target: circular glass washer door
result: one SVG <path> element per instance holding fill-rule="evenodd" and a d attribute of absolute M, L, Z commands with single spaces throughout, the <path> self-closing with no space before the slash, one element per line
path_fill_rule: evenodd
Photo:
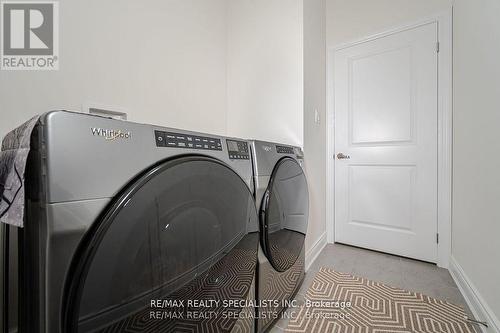
<path fill-rule="evenodd" d="M 308 190 L 306 178 L 302 168 L 296 160 L 289 157 L 285 157 L 278 161 L 271 175 L 268 187 L 264 195 L 260 213 L 261 233 L 261 244 L 268 259 L 276 271 L 282 272 L 286 271 L 294 264 L 301 252 L 303 247 L 308 224 L 308 215 L 309 205 Z"/>
<path fill-rule="evenodd" d="M 81 246 L 80 255 L 74 258 L 72 273 L 68 279 L 63 318 L 64 332 L 142 332 L 207 331 L 230 332 L 238 322 L 238 314 L 245 309 L 244 303 L 235 303 L 231 306 L 223 306 L 224 300 L 244 301 L 252 297 L 257 258 L 258 241 L 258 218 L 252 195 L 246 184 L 236 173 L 223 163 L 209 157 L 189 156 L 164 162 L 139 177 L 117 196 L 88 233 Z"/>

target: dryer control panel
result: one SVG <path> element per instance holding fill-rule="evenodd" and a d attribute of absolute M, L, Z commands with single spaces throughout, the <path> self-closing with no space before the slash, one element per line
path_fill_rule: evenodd
<path fill-rule="evenodd" d="M 282 154 L 294 154 L 294 149 L 293 147 L 277 145 L 276 146 L 277 153 Z"/>
<path fill-rule="evenodd" d="M 248 160 L 250 159 L 249 154 L 249 150 L 248 143 L 244 141 L 230 140 L 228 139 L 226 140 L 228 149 L 229 157 L 231 159 L 239 159 Z"/>
<path fill-rule="evenodd" d="M 222 144 L 220 139 L 216 138 L 184 134 L 171 132 L 159 131 L 155 130 L 155 134 L 156 146 L 159 147 L 184 148 L 192 149 L 211 150 L 215 150 L 222 151 Z"/>

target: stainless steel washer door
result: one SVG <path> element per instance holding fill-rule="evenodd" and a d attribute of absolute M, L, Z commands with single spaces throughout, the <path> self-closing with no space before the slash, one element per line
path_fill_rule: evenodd
<path fill-rule="evenodd" d="M 154 168 L 136 180 L 118 196 L 89 233 L 80 248 L 80 255 L 75 258 L 65 297 L 64 332 L 172 332 L 176 331 L 211 332 L 230 332 L 240 323 L 237 314 L 245 310 L 242 303 L 224 307 L 223 300 L 243 301 L 252 298 L 258 247 L 258 234 L 254 232 L 258 219 L 251 193 L 242 179 L 226 165 L 212 158 L 197 156 L 190 156 L 168 161 Z"/>
<path fill-rule="evenodd" d="M 308 212 L 309 206 L 307 182 L 303 171 L 297 161 L 289 157 L 285 157 L 278 161 L 272 173 L 268 188 L 263 198 L 260 214 L 261 234 L 261 245 L 268 259 L 276 270 L 280 272 L 286 271 L 294 264 L 301 252 L 304 242 L 308 224 Z"/>

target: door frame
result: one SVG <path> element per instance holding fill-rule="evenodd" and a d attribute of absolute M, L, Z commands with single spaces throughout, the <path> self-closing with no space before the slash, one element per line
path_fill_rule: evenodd
<path fill-rule="evenodd" d="M 334 91 L 334 61 L 336 52 L 346 48 L 432 23 L 437 23 L 438 29 L 439 52 L 438 63 L 438 165 L 437 226 L 438 242 L 437 265 L 444 268 L 448 268 L 450 263 L 451 251 L 452 173 L 452 111 L 453 107 L 452 82 L 452 6 L 447 10 L 433 15 L 412 23 L 402 25 L 350 42 L 327 48 L 327 142 L 326 159 L 327 163 L 326 210 L 326 221 L 327 243 L 335 243 L 335 192 L 334 173 L 336 160 L 334 139 L 335 126 Z"/>

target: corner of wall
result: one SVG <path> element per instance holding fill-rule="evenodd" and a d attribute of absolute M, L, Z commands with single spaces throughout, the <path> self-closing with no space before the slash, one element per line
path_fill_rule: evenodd
<path fill-rule="evenodd" d="M 479 292 L 456 259 L 452 255 L 450 262 L 450 266 L 449 271 L 467 303 L 474 317 L 473 319 L 479 321 L 488 323 L 488 328 L 480 325 L 480 327 L 483 333 L 500 333 L 500 321 L 493 312 L 483 297 Z"/>
<path fill-rule="evenodd" d="M 327 236 L 325 231 L 314 243 L 312 247 L 308 250 L 306 250 L 305 261 L 305 268 L 306 272 L 308 271 L 311 266 L 325 247 L 327 244 Z"/>

